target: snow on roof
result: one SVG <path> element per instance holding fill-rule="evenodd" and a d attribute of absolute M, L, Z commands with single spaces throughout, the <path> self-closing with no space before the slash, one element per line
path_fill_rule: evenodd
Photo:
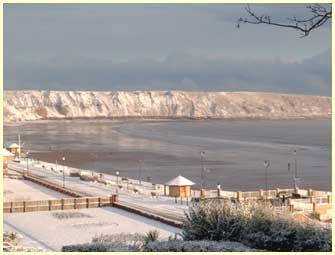
<path fill-rule="evenodd" d="M 194 183 L 188 179 L 180 175 L 178 176 L 166 183 L 165 184 L 169 186 L 191 186 L 195 184 L 196 183 Z"/>
<path fill-rule="evenodd" d="M 14 143 L 8 147 L 11 148 L 19 148 L 20 146 L 18 144 Z"/>
<path fill-rule="evenodd" d="M 3 156 L 16 156 L 14 154 L 7 150 L 8 149 L 3 148 Z"/>

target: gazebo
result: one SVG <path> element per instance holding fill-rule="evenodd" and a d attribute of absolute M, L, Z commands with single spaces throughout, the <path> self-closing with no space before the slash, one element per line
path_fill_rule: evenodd
<path fill-rule="evenodd" d="M 195 185 L 195 183 L 194 183 L 188 179 L 180 175 L 164 184 L 169 187 L 169 196 L 174 197 L 191 197 L 191 186 Z"/>
<path fill-rule="evenodd" d="M 10 152 L 14 153 L 14 154 L 19 152 L 20 148 L 20 146 L 18 144 L 14 143 L 10 145 L 9 148 Z"/>

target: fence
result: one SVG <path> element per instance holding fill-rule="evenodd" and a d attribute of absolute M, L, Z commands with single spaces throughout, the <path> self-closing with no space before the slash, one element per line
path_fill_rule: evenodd
<path fill-rule="evenodd" d="M 109 197 L 87 197 L 75 198 L 57 199 L 49 200 L 27 201 L 21 201 L 3 202 L 3 213 L 13 213 L 28 212 L 41 211 L 62 210 L 75 209 L 92 208 L 108 206 L 112 206 L 117 199 L 117 195 L 113 195 Z"/>

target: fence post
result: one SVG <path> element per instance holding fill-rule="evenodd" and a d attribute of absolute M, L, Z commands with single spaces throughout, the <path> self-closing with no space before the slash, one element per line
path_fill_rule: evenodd
<path fill-rule="evenodd" d="M 61 210 L 64 210 L 64 199 L 61 199 Z"/>
<path fill-rule="evenodd" d="M 316 204 L 317 203 L 313 202 L 313 212 L 317 211 L 316 210 Z"/>
<path fill-rule="evenodd" d="M 239 191 L 237 193 L 237 201 L 240 202 L 241 201 L 243 197 L 242 198 L 242 193 L 243 192 Z"/>
<path fill-rule="evenodd" d="M 333 196 L 329 195 L 327 197 L 327 203 L 330 204 L 332 203 L 332 197 Z"/>
<path fill-rule="evenodd" d="M 291 213 L 292 212 L 294 211 L 294 205 L 289 205 L 289 209 Z"/>
<path fill-rule="evenodd" d="M 315 201 L 315 197 L 310 197 L 310 203 L 314 203 Z"/>
<path fill-rule="evenodd" d="M 26 212 L 26 201 L 23 201 L 23 212 Z"/>
<path fill-rule="evenodd" d="M 259 195 L 261 198 L 265 198 L 262 196 L 264 196 L 264 192 L 261 188 L 259 191 Z"/>
<path fill-rule="evenodd" d="M 111 195 L 110 198 L 110 206 L 112 206 L 113 202 L 113 195 Z"/>
<path fill-rule="evenodd" d="M 86 198 L 86 208 L 89 208 L 89 198 Z"/>
<path fill-rule="evenodd" d="M 98 197 L 98 207 L 101 207 L 101 197 Z"/>
<path fill-rule="evenodd" d="M 13 201 L 11 201 L 10 204 L 10 212 L 13 213 Z"/>
<path fill-rule="evenodd" d="M 308 189 L 308 196 L 313 196 L 313 189 Z"/>
<path fill-rule="evenodd" d="M 52 207 L 52 201 L 50 200 L 48 200 L 49 211 L 51 211 Z"/>
<path fill-rule="evenodd" d="M 74 198 L 74 209 L 77 209 L 77 198 Z"/>

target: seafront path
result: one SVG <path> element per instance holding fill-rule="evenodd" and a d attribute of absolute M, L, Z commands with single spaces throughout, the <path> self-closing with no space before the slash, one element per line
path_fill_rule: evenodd
<path fill-rule="evenodd" d="M 150 185 L 146 183 L 139 184 L 134 182 L 130 184 L 121 184 L 120 178 L 117 179 L 116 176 L 104 174 L 104 180 L 106 180 L 107 184 L 89 181 L 84 181 L 77 177 L 73 177 L 69 176 L 71 171 L 81 171 L 88 174 L 98 175 L 100 174 L 87 170 L 82 170 L 66 167 L 64 169 L 65 177 L 64 186 L 73 191 L 83 194 L 83 196 L 95 196 L 106 197 L 116 193 L 118 194 L 118 202 L 121 206 L 125 206 L 151 214 L 159 216 L 181 223 L 184 217 L 184 212 L 188 207 L 185 201 L 176 203 L 174 198 L 163 196 L 163 190 L 155 185 Z M 63 185 L 63 179 L 62 166 L 55 167 L 55 165 L 53 164 L 41 162 L 38 164 L 31 164 L 28 169 L 30 175 L 62 187 Z M 21 173 L 27 168 L 26 162 L 22 161 L 21 163 L 11 162 L 9 164 L 9 170 Z M 128 185 L 132 187 L 131 189 L 127 189 Z"/>

